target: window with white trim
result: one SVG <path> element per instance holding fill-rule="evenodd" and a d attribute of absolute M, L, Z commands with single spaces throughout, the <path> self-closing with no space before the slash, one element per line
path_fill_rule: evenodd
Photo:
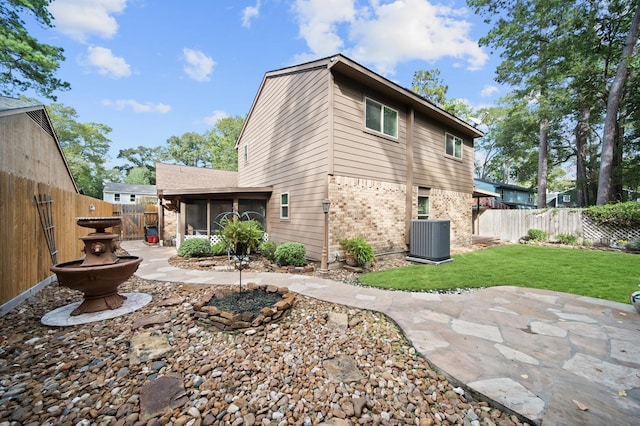
<path fill-rule="evenodd" d="M 365 100 L 365 127 L 376 132 L 382 133 L 393 138 L 397 138 L 398 134 L 398 113 L 397 111 L 371 99 L 367 98 Z"/>
<path fill-rule="evenodd" d="M 287 192 L 285 193 L 281 193 L 280 196 L 280 218 L 283 219 L 289 219 L 289 204 L 290 202 L 289 197 L 289 193 Z"/>
<path fill-rule="evenodd" d="M 136 201 L 136 195 L 134 194 L 130 194 L 130 202 L 131 202 L 135 203 Z"/>
<path fill-rule="evenodd" d="M 421 220 L 429 219 L 429 213 L 430 205 L 429 200 L 430 190 L 427 188 L 419 188 L 418 200 L 417 211 L 418 215 L 418 219 Z"/>
<path fill-rule="evenodd" d="M 446 144 L 445 151 L 447 155 L 455 157 L 455 158 L 462 159 L 463 143 L 462 139 L 448 133 L 446 135 Z"/>
<path fill-rule="evenodd" d="M 244 161 L 247 162 L 248 162 L 249 148 L 248 144 L 245 144 L 243 149 L 244 157 Z"/>
<path fill-rule="evenodd" d="M 120 200 L 120 194 L 118 193 L 114 193 L 114 200 L 115 202 L 119 202 Z"/>

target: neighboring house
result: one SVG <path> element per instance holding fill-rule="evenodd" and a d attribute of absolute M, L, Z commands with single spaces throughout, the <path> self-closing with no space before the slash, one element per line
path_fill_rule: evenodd
<path fill-rule="evenodd" d="M 407 89 L 401 87 L 342 55 L 338 55 L 265 73 L 236 145 L 238 152 L 237 182 L 221 188 L 218 180 L 209 179 L 186 188 L 168 189 L 172 179 L 164 180 L 162 167 L 156 170 L 158 194 L 161 199 L 180 203 L 180 223 L 175 235 L 185 235 L 194 216 L 212 232 L 217 215 L 231 206 L 242 211 L 242 200 L 255 202 L 248 210 L 264 210 L 266 227 L 270 239 L 277 242 L 294 241 L 304 243 L 309 259 L 320 259 L 323 245 L 324 225 L 323 200 L 330 200 L 328 252 L 332 260 L 336 251 L 341 251 L 340 240 L 361 234 L 373 247 L 377 254 L 406 252 L 409 243 L 411 220 L 421 218 L 451 220 L 451 243 L 462 245 L 470 244 L 472 235 L 471 202 L 473 190 L 473 139 L 483 135 L 480 131 Z M 219 200 L 227 200 L 226 207 L 220 205 Z"/>
<path fill-rule="evenodd" d="M 548 207 L 565 208 L 574 207 L 578 207 L 577 200 L 577 192 L 575 188 L 564 191 L 547 193 L 546 197 L 547 205 Z"/>
<path fill-rule="evenodd" d="M 478 197 L 477 204 L 480 208 L 499 209 L 536 209 L 535 192 L 529 188 L 519 186 L 515 185 L 490 181 L 476 178 L 474 182 L 477 189 L 497 193 L 499 197 Z"/>
<path fill-rule="evenodd" d="M 157 203 L 157 191 L 155 185 L 132 184 L 105 182 L 103 192 L 103 200 L 109 202 L 116 204 L 153 204 Z"/>

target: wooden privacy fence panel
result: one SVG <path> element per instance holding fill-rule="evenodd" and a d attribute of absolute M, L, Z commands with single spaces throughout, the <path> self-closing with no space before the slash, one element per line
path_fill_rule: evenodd
<path fill-rule="evenodd" d="M 112 208 L 110 203 L 26 179 L 4 172 L 0 172 L 0 306 L 52 275 L 49 269 L 53 264 L 34 198 L 38 194 L 46 194 L 51 198 L 52 220 L 57 252 L 57 261 L 61 263 L 82 257 L 83 243 L 77 239 L 93 230 L 78 227 L 75 222 L 75 217 L 86 216 L 111 216 Z M 89 209 L 92 204 L 95 210 Z"/>
<path fill-rule="evenodd" d="M 580 238 L 584 237 L 581 211 L 572 209 L 515 209 L 511 210 L 485 210 L 478 215 L 476 231 L 479 235 L 492 236 L 508 241 L 516 241 L 527 235 L 529 229 L 539 229 L 547 232 L 551 239 L 560 234 L 570 234 Z"/>
<path fill-rule="evenodd" d="M 133 240 L 144 239 L 145 235 L 145 226 L 158 226 L 158 214 L 156 205 L 147 204 L 143 205 L 131 204 L 113 204 L 113 216 L 122 216 L 122 224 L 119 230 L 114 230 L 114 232 L 119 232 L 122 240 Z"/>
<path fill-rule="evenodd" d="M 583 240 L 598 244 L 610 245 L 620 240 L 627 240 L 640 239 L 640 228 L 621 227 L 598 224 L 594 222 L 579 209 L 543 209 L 541 210 L 488 210 L 482 211 L 476 220 L 476 233 L 485 236 L 493 236 L 508 241 L 516 241 L 527 235 L 529 229 L 538 229 L 546 231 L 552 241 L 560 234 L 570 234 Z"/>

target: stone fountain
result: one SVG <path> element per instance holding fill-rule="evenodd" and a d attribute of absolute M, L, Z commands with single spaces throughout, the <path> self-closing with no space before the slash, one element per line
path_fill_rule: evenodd
<path fill-rule="evenodd" d="M 85 295 L 83 301 L 71 312 L 70 316 L 76 316 L 87 313 L 95 313 L 120 308 L 128 297 L 119 294 L 117 288 L 134 274 L 143 258 L 136 256 L 116 256 L 116 251 L 118 234 L 105 232 L 105 230 L 121 223 L 121 217 L 78 217 L 75 222 L 82 227 L 95 229 L 96 231 L 80 238 L 84 243 L 85 257 L 80 259 L 55 265 L 50 268 L 52 272 L 56 273 L 59 284 L 80 291 Z"/>

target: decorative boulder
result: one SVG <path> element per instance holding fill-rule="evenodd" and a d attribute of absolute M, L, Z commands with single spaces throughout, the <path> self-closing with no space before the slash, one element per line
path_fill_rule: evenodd
<path fill-rule="evenodd" d="M 640 291 L 636 291 L 631 293 L 630 298 L 631 304 L 634 306 L 638 313 L 640 313 Z"/>

